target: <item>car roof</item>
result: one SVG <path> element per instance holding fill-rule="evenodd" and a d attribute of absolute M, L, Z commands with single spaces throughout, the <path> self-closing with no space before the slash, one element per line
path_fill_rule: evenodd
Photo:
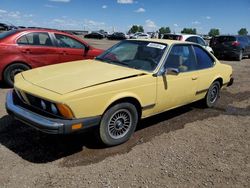
<path fill-rule="evenodd" d="M 195 44 L 198 45 L 195 43 L 183 41 L 174 40 L 162 39 L 129 39 L 127 40 L 136 41 L 140 41 L 153 42 L 165 44 L 169 45 L 176 44 L 186 44 L 184 43 L 188 44 L 187 43 L 191 44 Z"/>
<path fill-rule="evenodd" d="M 197 36 L 201 37 L 199 35 L 195 34 L 187 34 L 183 33 L 185 34 L 181 33 L 167 33 L 163 35 L 176 35 L 180 36 L 178 35 L 185 36 L 189 36 L 187 37 L 192 36 Z"/>
<path fill-rule="evenodd" d="M 70 34 L 61 30 L 54 29 L 44 28 L 22 28 L 20 29 L 16 29 L 17 32 L 23 32 L 27 31 L 32 32 L 55 32 L 59 33 Z"/>

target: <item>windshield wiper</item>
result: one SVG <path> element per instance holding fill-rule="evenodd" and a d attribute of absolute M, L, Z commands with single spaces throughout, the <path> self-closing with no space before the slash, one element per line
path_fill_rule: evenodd
<path fill-rule="evenodd" d="M 119 61 L 112 61 L 111 59 L 111 62 L 116 64 L 125 65 L 127 67 L 128 67 L 130 66 L 126 63 Z"/>
<path fill-rule="evenodd" d="M 100 57 L 96 57 L 95 60 L 100 60 L 98 61 L 106 62 L 105 59 Z"/>

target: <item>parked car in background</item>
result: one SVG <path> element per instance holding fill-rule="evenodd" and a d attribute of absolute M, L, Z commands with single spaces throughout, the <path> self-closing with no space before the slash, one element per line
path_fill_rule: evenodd
<path fill-rule="evenodd" d="M 92 32 L 92 33 L 85 35 L 84 38 L 89 38 L 98 39 L 102 39 L 106 37 L 102 34 L 98 32 Z"/>
<path fill-rule="evenodd" d="M 45 29 L 20 29 L 16 30 L 13 30 L 1 33 L 0 36 L 0 81 L 5 81 L 9 86 L 13 86 L 14 77 L 17 73 L 33 68 L 48 65 L 70 61 L 86 59 L 92 59 L 104 51 L 103 50 L 94 48 L 79 38 L 67 33 L 55 30 Z"/>
<path fill-rule="evenodd" d="M 121 32 L 114 32 L 114 33 L 107 36 L 108 39 L 111 40 L 122 40 L 127 39 L 125 34 Z"/>
<path fill-rule="evenodd" d="M 212 48 L 208 46 L 208 44 L 203 38 L 198 35 L 182 34 L 164 34 L 162 38 L 164 39 L 175 40 L 185 41 L 197 43 L 204 47 L 207 50 L 211 53 L 213 54 L 214 53 Z"/>
<path fill-rule="evenodd" d="M 133 34 L 130 34 L 129 37 L 130 39 L 134 39 L 138 36 L 136 35 L 143 34 L 143 32 L 142 32 L 137 32 Z"/>
<path fill-rule="evenodd" d="M 219 36 L 213 37 L 210 42 L 210 46 L 213 48 L 214 52 L 217 57 L 226 57 L 235 58 L 239 61 L 241 61 L 243 57 L 244 56 L 248 56 L 250 59 L 250 44 L 249 40 L 247 36 L 233 35 L 221 35 Z"/>
<path fill-rule="evenodd" d="M 170 40 L 148 39 L 123 40 L 99 56 L 94 60 L 88 60 L 43 67 L 23 72 L 15 76 L 15 89 L 8 92 L 6 104 L 7 112 L 23 122 L 47 133 L 60 134 L 65 134 L 82 131 L 94 127 L 103 143 L 109 146 L 120 144 L 128 140 L 135 130 L 139 120 L 196 101 L 202 100 L 201 102 L 208 107 L 214 106 L 220 95 L 220 90 L 225 87 L 231 85 L 233 81 L 231 66 L 222 64 L 210 53 L 198 44 Z"/>
<path fill-rule="evenodd" d="M 147 39 L 151 38 L 151 36 L 145 33 L 139 33 L 131 37 L 131 39 Z"/>
<path fill-rule="evenodd" d="M 0 23 L 0 31 L 10 31 L 8 30 L 18 29 L 16 26 L 10 25 L 4 23 Z"/>
<path fill-rule="evenodd" d="M 250 35 L 245 36 L 247 37 L 249 43 L 250 45 Z"/>

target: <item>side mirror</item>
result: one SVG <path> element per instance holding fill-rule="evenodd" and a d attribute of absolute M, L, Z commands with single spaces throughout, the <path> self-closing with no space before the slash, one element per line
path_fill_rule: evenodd
<path fill-rule="evenodd" d="M 178 75 L 180 73 L 179 69 L 175 68 L 167 68 L 165 72 L 165 74 L 174 75 Z"/>

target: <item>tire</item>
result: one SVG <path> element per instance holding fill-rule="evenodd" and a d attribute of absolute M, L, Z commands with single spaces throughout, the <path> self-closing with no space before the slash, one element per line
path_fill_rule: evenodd
<path fill-rule="evenodd" d="M 101 140 L 104 144 L 108 146 L 112 146 L 124 143 L 125 142 L 129 139 L 135 130 L 138 120 L 138 112 L 136 108 L 133 104 L 129 103 L 120 103 L 113 106 L 106 111 L 103 116 L 100 124 L 99 131 L 99 135 Z"/>
<path fill-rule="evenodd" d="M 238 61 L 241 61 L 243 57 L 243 50 L 240 50 L 239 54 L 237 58 Z"/>
<path fill-rule="evenodd" d="M 12 64 L 8 66 L 5 70 L 3 74 L 3 77 L 4 81 L 8 86 L 13 87 L 14 83 L 14 76 L 19 73 L 29 69 L 31 68 L 26 65 L 21 63 L 14 63 L 16 64 Z"/>
<path fill-rule="evenodd" d="M 220 82 L 218 81 L 214 81 L 216 82 L 213 82 L 211 86 L 210 86 L 206 95 L 204 99 L 204 103 L 205 107 L 211 108 L 212 107 L 215 105 L 220 95 Z"/>

